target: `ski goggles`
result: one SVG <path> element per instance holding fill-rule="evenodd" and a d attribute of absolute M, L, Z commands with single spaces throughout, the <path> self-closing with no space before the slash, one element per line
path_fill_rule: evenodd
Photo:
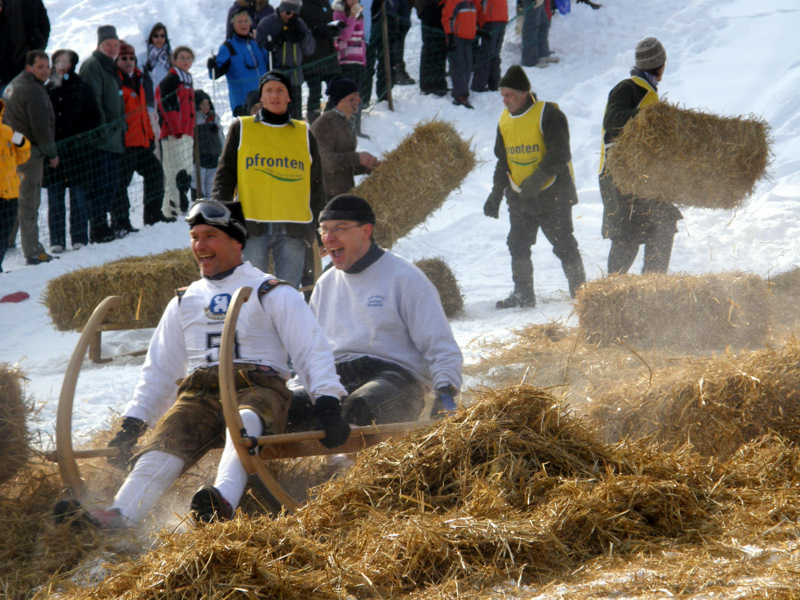
<path fill-rule="evenodd" d="M 232 226 L 246 235 L 246 229 L 242 223 L 238 220 L 233 218 L 230 209 L 223 203 L 217 200 L 207 199 L 202 199 L 195 202 L 191 207 L 185 219 L 191 226 L 201 223 L 215 226 L 226 227 Z"/>

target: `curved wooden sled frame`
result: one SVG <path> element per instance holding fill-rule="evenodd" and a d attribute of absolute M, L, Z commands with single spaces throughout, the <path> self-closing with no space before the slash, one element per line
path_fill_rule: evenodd
<path fill-rule="evenodd" d="M 95 309 L 87 322 L 75 347 L 63 379 L 60 395 L 56 421 L 56 445 L 55 458 L 58 464 L 62 479 L 73 495 L 80 496 L 84 490 L 84 483 L 80 475 L 72 442 L 72 423 L 74 396 L 82 364 L 87 351 L 98 329 L 109 312 L 120 305 L 122 298 L 118 296 L 108 296 Z M 85 452 L 80 455 L 86 456 Z"/>
<path fill-rule="evenodd" d="M 255 438 L 246 437 L 238 408 L 233 361 L 233 350 L 236 326 L 241 307 L 250 297 L 253 288 L 243 287 L 234 294 L 227 313 L 222 335 L 219 360 L 220 395 L 227 428 L 236 444 L 237 453 L 249 477 L 249 482 L 274 510 L 294 510 L 301 504 L 278 483 L 266 467 L 265 460 L 285 458 L 295 458 L 334 454 L 353 453 L 389 439 L 401 437 L 409 431 L 432 425 L 432 420 L 359 427 L 351 425 L 351 434 L 343 445 L 329 450 L 318 442 L 326 435 L 320 430 L 294 433 L 262 436 Z M 80 474 L 77 459 L 109 457 L 118 454 L 118 448 L 74 450 L 72 443 L 72 422 L 75 391 L 82 364 L 91 340 L 109 312 L 121 304 L 121 296 L 109 296 L 98 305 L 87 322 L 73 352 L 62 384 L 56 422 L 56 451 L 44 454 L 45 459 L 57 462 L 64 483 L 73 495 L 81 497 L 86 489 Z M 250 449 L 256 444 L 261 451 L 251 454 Z"/>

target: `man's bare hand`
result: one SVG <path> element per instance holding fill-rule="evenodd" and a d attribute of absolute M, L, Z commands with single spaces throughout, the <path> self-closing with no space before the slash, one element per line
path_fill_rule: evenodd
<path fill-rule="evenodd" d="M 377 167 L 379 163 L 378 159 L 374 156 L 368 152 L 359 152 L 359 159 L 360 165 L 371 171 Z"/>

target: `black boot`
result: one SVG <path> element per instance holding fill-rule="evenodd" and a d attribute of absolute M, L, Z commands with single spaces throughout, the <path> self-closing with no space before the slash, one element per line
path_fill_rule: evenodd
<path fill-rule="evenodd" d="M 415 85 L 416 81 L 406 71 L 404 62 L 400 62 L 392 68 L 392 80 L 394 84 L 399 85 Z"/>
<path fill-rule="evenodd" d="M 184 170 L 180 170 L 176 176 L 176 186 L 179 192 L 179 201 L 180 211 L 183 213 L 187 212 L 189 204 L 188 192 L 189 192 L 191 185 L 191 175 Z"/>
<path fill-rule="evenodd" d="M 578 290 L 586 281 L 585 276 L 584 266 L 580 257 L 575 260 L 570 262 L 563 262 L 562 267 L 567 278 L 569 287 L 569 292 L 571 297 L 574 298 Z"/>
<path fill-rule="evenodd" d="M 518 307 L 535 307 L 536 301 L 532 283 L 528 284 L 519 284 L 515 285 L 515 290 L 506 298 L 496 302 L 496 309 L 504 309 Z"/>

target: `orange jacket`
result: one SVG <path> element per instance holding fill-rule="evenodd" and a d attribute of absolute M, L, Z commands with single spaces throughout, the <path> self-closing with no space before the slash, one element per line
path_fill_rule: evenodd
<path fill-rule="evenodd" d="M 120 78 L 126 116 L 127 128 L 125 135 L 125 147 L 148 147 L 155 138 L 148 113 L 143 84 L 143 74 L 137 67 L 131 76 L 119 71 Z"/>
<path fill-rule="evenodd" d="M 478 24 L 483 17 L 483 12 L 480 4 L 478 0 L 445 0 L 442 15 L 442 22 L 445 34 L 449 35 L 453 34 L 458 38 L 468 40 L 474 39 L 478 28 Z"/>
<path fill-rule="evenodd" d="M 17 173 L 17 166 L 26 162 L 30 158 L 31 146 L 27 138 L 23 138 L 22 146 L 18 146 L 12 142 L 13 130 L 7 125 L 0 123 L 0 200 L 18 198 L 19 194 L 20 179 Z M 0 121 L 6 105 L 0 99 Z"/>
<path fill-rule="evenodd" d="M 482 19 L 479 20 L 479 26 L 483 26 L 486 22 L 499 22 L 508 23 L 508 5 L 507 0 L 482 0 Z"/>

